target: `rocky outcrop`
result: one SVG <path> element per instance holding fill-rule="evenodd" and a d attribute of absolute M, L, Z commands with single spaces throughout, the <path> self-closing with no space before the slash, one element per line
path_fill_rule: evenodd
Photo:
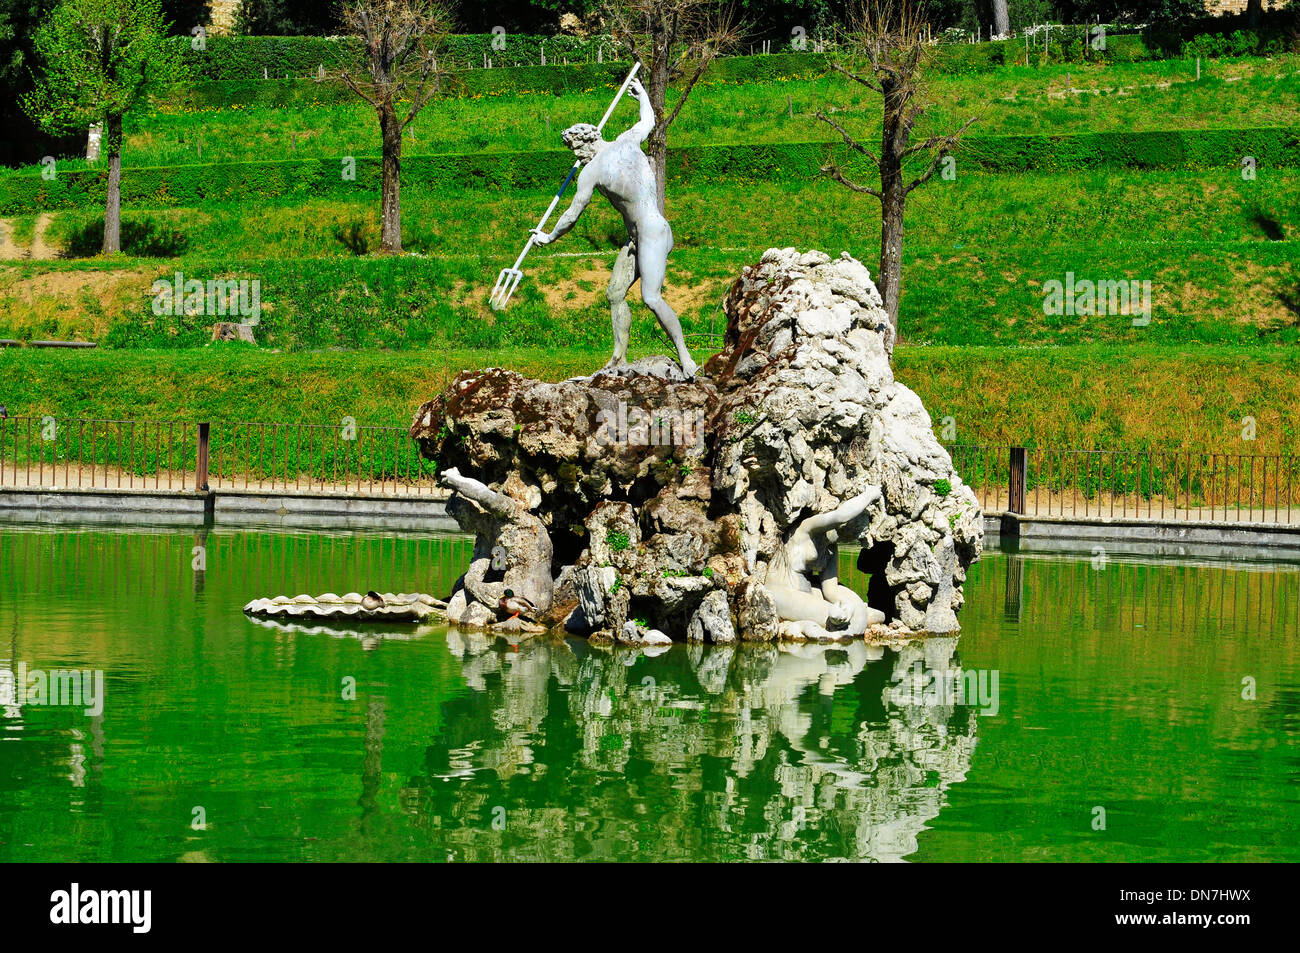
<path fill-rule="evenodd" d="M 892 631 L 955 632 L 966 572 L 982 548 L 982 512 L 937 439 L 917 395 L 892 378 L 892 331 L 866 268 L 850 257 L 772 249 L 744 272 L 726 297 L 727 329 L 723 348 L 691 382 L 662 357 L 558 384 L 534 381 L 500 368 L 462 373 L 441 396 L 420 407 L 411 430 L 425 456 L 521 499 L 532 488 L 529 511 L 551 540 L 555 597 L 542 622 L 610 641 L 659 629 L 677 639 L 715 642 L 847 635 L 843 613 L 822 611 L 822 625 L 792 626 L 780 616 L 793 600 L 780 593 L 836 591 L 823 584 L 839 544 L 861 545 L 856 565 L 871 578 L 866 598 Z M 488 528 L 454 497 L 449 512 L 466 514 L 465 530 L 476 533 L 476 554 L 489 554 L 510 536 L 507 527 Z M 833 526 L 815 516 L 848 512 Z M 453 608 L 465 620 L 473 595 Z M 494 582 L 488 565 L 480 584 Z"/>

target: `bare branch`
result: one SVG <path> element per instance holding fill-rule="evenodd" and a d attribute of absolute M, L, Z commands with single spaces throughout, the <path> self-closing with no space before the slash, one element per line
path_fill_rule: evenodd
<path fill-rule="evenodd" d="M 838 168 L 831 163 L 820 168 L 821 173 L 856 192 L 868 194 L 883 201 L 882 193 L 876 189 L 856 183 L 846 178 Z"/>
<path fill-rule="evenodd" d="M 877 155 L 869 150 L 854 138 L 840 125 L 825 115 L 822 111 L 818 110 L 815 117 L 830 126 L 838 132 L 845 144 L 857 152 L 878 163 L 879 159 Z"/>
<path fill-rule="evenodd" d="M 856 82 L 878 93 L 883 93 L 881 86 L 876 82 L 868 78 L 864 75 L 849 69 L 838 63 L 831 63 L 832 67 L 837 71 Z"/>
<path fill-rule="evenodd" d="M 902 157 L 937 148 L 926 171 L 905 187 L 905 193 L 909 193 L 931 179 L 942 163 L 959 142 L 965 131 L 980 117 L 976 116 L 970 118 L 953 134 L 942 136 L 933 136 L 904 150 Z"/>
<path fill-rule="evenodd" d="M 368 95 L 345 68 L 340 74 L 341 78 L 345 84 L 353 92 L 372 106 L 378 106 L 379 100 Z"/>

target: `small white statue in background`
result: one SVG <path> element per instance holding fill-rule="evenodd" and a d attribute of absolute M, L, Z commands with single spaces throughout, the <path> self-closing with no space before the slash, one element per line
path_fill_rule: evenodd
<path fill-rule="evenodd" d="M 540 229 L 534 230 L 536 245 L 550 244 L 571 230 L 597 190 L 606 197 L 623 217 L 630 239 L 617 256 L 607 294 L 612 313 L 614 350 L 607 369 L 625 364 L 631 325 L 631 312 L 625 298 L 632 284 L 640 277 L 642 301 L 652 310 L 677 351 L 677 360 L 687 378 L 693 378 L 698 370 L 686 347 L 678 317 L 662 296 L 668 254 L 674 245 L 671 227 L 658 208 L 656 181 L 650 162 L 640 147 L 654 128 L 656 118 L 648 95 L 639 81 L 634 79 L 629 86 L 640 101 L 640 120 L 612 142 L 604 139 L 596 127 L 583 122 L 567 128 L 561 138 L 583 164 L 573 201 L 549 234 Z"/>

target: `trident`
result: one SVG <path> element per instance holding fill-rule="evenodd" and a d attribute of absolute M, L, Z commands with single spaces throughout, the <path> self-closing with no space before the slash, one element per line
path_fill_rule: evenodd
<path fill-rule="evenodd" d="M 489 299 L 490 305 L 496 310 L 504 309 L 523 276 L 520 267 L 524 259 L 535 243 L 535 235 L 531 235 L 512 268 L 501 269 Z M 562 198 L 570 183 L 581 167 L 581 160 L 576 160 L 537 226 L 537 231 L 542 229 Z M 597 126 L 597 131 L 602 130 L 639 69 L 641 63 L 635 62 L 615 97 Z"/>

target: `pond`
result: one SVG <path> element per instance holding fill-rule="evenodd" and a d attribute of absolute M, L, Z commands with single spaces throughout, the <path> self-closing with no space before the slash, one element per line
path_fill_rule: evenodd
<path fill-rule="evenodd" d="M 991 552 L 971 571 L 960 639 L 937 639 L 892 649 L 675 646 L 660 655 L 590 648 L 580 639 L 513 644 L 436 627 L 352 632 L 258 623 L 241 614 L 244 602 L 263 595 L 377 590 L 446 592 L 468 555 L 465 540 L 441 537 L 227 530 L 25 528 L 0 526 L 0 860 L 754 860 L 973 861 L 1300 860 L 1300 568 L 1284 563 L 1158 561 Z"/>

